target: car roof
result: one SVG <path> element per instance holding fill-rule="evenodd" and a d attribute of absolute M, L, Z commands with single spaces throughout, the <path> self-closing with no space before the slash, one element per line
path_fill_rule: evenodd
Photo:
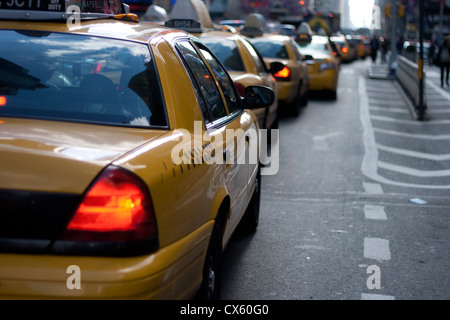
<path fill-rule="evenodd" d="M 78 27 L 68 27 L 66 23 L 60 22 L 54 22 L 34 21 L 33 23 L 21 21 L 0 21 L 0 28 L 3 29 L 30 30 L 54 32 L 75 34 L 95 36 L 106 37 L 117 39 L 128 40 L 147 43 L 149 39 L 158 34 L 164 32 L 180 32 L 173 29 L 166 28 L 160 25 L 149 22 L 142 22 L 138 23 L 132 22 L 119 21 L 111 19 L 101 19 L 97 20 L 81 21 Z"/>

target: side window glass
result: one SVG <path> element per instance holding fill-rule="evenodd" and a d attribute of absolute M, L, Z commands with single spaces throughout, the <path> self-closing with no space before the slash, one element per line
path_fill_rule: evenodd
<path fill-rule="evenodd" d="M 229 77 L 227 73 L 220 63 L 202 44 L 196 43 L 199 49 L 203 56 L 210 66 L 214 73 L 218 81 L 223 93 L 227 103 L 230 113 L 239 110 L 240 108 L 238 97 L 234 88 L 234 83 Z"/>
<path fill-rule="evenodd" d="M 206 109 L 202 111 L 205 117 L 207 108 L 211 122 L 227 116 L 227 112 L 219 91 L 215 84 L 214 80 L 208 69 L 199 55 L 192 45 L 187 41 L 182 41 L 177 44 L 177 47 L 187 65 L 190 70 L 199 91 L 197 94 L 201 94 L 204 98 L 205 105 L 203 107 Z M 202 97 L 198 97 L 200 102 L 201 98 Z"/>

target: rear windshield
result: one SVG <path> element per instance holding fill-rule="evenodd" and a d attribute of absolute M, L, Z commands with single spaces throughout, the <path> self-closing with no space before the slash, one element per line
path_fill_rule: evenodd
<path fill-rule="evenodd" d="M 227 71 L 235 71 L 244 72 L 245 70 L 244 64 L 238 48 L 236 42 L 232 40 L 227 39 L 202 37 L 201 39 L 203 43 L 205 43 L 210 50 L 216 55 L 219 60 L 223 64 Z"/>
<path fill-rule="evenodd" d="M 301 42 L 297 44 L 300 46 L 301 54 L 308 54 L 312 55 L 321 54 L 329 54 L 327 44 L 322 42 L 316 42 L 311 42 L 305 43 Z"/>
<path fill-rule="evenodd" d="M 284 42 L 275 41 L 271 40 L 259 39 L 250 39 L 251 42 L 261 55 L 266 58 L 287 59 L 289 58 Z"/>
<path fill-rule="evenodd" d="M 32 118 L 142 127 L 167 127 L 167 119 L 162 100 L 160 87 L 153 61 L 148 46 L 144 44 L 127 41 L 80 35 L 32 31 L 0 30 L 0 116 Z"/>

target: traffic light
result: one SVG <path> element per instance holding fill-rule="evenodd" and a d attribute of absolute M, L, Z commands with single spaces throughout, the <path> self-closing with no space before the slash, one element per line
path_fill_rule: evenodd
<path fill-rule="evenodd" d="M 385 15 L 387 18 L 391 18 L 391 6 L 390 4 L 386 4 L 384 10 L 385 8 Z"/>
<path fill-rule="evenodd" d="M 405 6 L 402 4 L 401 3 L 398 7 L 398 16 L 400 17 L 404 17 L 405 15 Z"/>
<path fill-rule="evenodd" d="M 406 5 L 400 4 L 398 5 L 397 6 L 397 16 L 401 18 L 405 16 L 405 6 Z M 384 8 L 385 12 L 385 16 L 386 18 L 390 18 L 392 17 L 391 8 L 391 4 L 386 4 Z"/>

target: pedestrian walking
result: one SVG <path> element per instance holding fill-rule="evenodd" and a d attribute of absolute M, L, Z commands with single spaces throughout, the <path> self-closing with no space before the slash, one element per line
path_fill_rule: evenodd
<path fill-rule="evenodd" d="M 447 35 L 442 43 L 439 47 L 438 53 L 437 56 L 437 61 L 440 68 L 441 87 L 443 87 L 444 81 L 444 74 L 445 72 L 446 85 L 449 86 L 449 80 L 450 58 L 450 49 L 449 36 Z"/>
<path fill-rule="evenodd" d="M 386 57 L 388 50 L 388 40 L 385 38 L 380 38 L 381 42 L 381 63 L 386 63 Z"/>
<path fill-rule="evenodd" d="M 430 66 L 435 65 L 436 63 L 436 59 L 438 48 L 436 42 L 433 40 L 431 40 L 430 46 L 428 52 L 428 61 Z"/>
<path fill-rule="evenodd" d="M 371 58 L 373 63 L 375 63 L 377 58 L 377 54 L 379 47 L 378 39 L 377 39 L 376 35 L 373 35 L 373 36 L 370 43 L 371 53 Z"/>

